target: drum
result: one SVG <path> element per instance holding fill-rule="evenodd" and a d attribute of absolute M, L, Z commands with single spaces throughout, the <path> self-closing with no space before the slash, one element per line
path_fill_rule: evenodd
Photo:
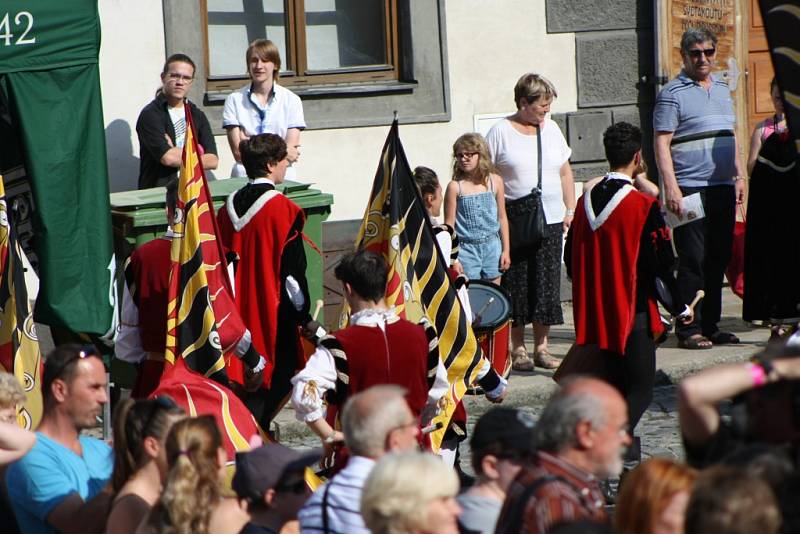
<path fill-rule="evenodd" d="M 512 311 L 510 298 L 504 289 L 490 282 L 480 280 L 470 281 L 467 291 L 470 304 L 473 314 L 473 330 L 484 355 L 498 374 L 507 379 L 511 369 L 511 360 L 509 356 L 509 346 L 511 322 L 510 318 Z M 484 393 L 477 386 L 467 390 L 471 394 L 480 394 Z"/>

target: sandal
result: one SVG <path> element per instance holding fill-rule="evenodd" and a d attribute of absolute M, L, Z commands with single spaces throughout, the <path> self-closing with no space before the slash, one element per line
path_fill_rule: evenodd
<path fill-rule="evenodd" d="M 534 364 L 539 367 L 546 369 L 557 369 L 562 361 L 552 356 L 547 349 L 543 349 L 535 354 L 533 360 Z"/>
<path fill-rule="evenodd" d="M 706 337 L 699 334 L 695 334 L 685 339 L 679 341 L 678 346 L 679 348 L 693 350 L 705 350 L 713 348 L 713 342 Z"/>
<path fill-rule="evenodd" d="M 737 344 L 740 342 L 739 338 L 735 335 L 728 332 L 718 331 L 713 334 L 706 336 L 708 340 L 715 344 L 721 345 L 728 344 Z"/>
<path fill-rule="evenodd" d="M 512 370 L 520 372 L 532 372 L 534 369 L 534 363 L 529 356 L 525 347 L 519 347 L 511 352 L 512 360 Z"/>

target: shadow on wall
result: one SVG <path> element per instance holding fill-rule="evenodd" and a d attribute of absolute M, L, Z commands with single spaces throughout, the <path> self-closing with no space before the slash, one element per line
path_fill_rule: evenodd
<path fill-rule="evenodd" d="M 139 157 L 133 151 L 131 127 L 126 120 L 118 119 L 111 122 L 105 129 L 105 138 L 107 151 L 109 174 L 109 186 L 111 192 L 127 191 L 137 189 L 139 169 Z"/>

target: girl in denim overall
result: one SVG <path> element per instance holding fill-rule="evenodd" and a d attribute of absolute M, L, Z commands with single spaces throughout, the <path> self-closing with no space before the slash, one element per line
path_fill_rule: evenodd
<path fill-rule="evenodd" d="M 459 259 L 467 276 L 471 279 L 483 279 L 499 284 L 501 275 L 510 265 L 508 230 L 504 199 L 504 186 L 502 178 L 494 173 L 485 139 L 478 133 L 468 133 L 459 137 L 453 145 L 453 179 L 447 186 L 444 202 L 445 212 L 445 223 L 454 226 L 460 245 Z"/>

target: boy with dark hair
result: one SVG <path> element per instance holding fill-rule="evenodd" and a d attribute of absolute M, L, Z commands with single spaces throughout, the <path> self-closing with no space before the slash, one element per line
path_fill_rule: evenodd
<path fill-rule="evenodd" d="M 384 299 L 389 269 L 382 256 L 364 249 L 344 255 L 335 271 L 336 276 L 342 283 L 343 294 L 351 310 L 350 325 L 321 339 L 315 352 L 309 359 L 304 369 L 293 378 L 292 403 L 298 419 L 303 421 L 328 445 L 341 440 L 342 436 L 325 418 L 324 398 L 329 405 L 340 406 L 352 395 L 376 384 L 398 384 L 407 390 L 406 399 L 418 425 L 424 426 L 437 410 L 437 403 L 448 387 L 447 373 L 439 357 L 438 342 L 434 328 L 423 320 L 422 324 L 414 324 L 398 316 L 393 309 L 389 309 Z M 501 400 L 505 392 L 505 381 L 488 366 L 478 378 L 490 398 Z"/>
<path fill-rule="evenodd" d="M 288 151 L 285 142 L 281 144 L 282 139 L 276 135 L 260 135 L 241 142 L 239 148 L 243 165 L 249 177 L 261 177 L 269 165 L 277 165 L 279 162 L 287 157 Z"/>
<path fill-rule="evenodd" d="M 142 109 L 137 120 L 136 129 L 140 147 L 140 169 L 138 181 L 138 189 L 152 188 L 165 185 L 171 179 L 177 176 L 177 172 L 180 167 L 187 123 L 184 103 L 188 103 L 196 131 L 197 141 L 201 148 L 201 162 L 204 169 L 213 170 L 218 166 L 217 148 L 210 125 L 204 113 L 187 99 L 195 74 L 195 64 L 186 54 L 172 54 L 166 61 L 160 75 L 162 84 L 154 99 Z"/>
<path fill-rule="evenodd" d="M 388 274 L 388 268 L 383 258 L 374 252 L 362 249 L 343 256 L 334 273 L 342 284 L 343 294 L 350 308 L 351 314 L 349 326 L 322 338 L 303 370 L 293 378 L 292 403 L 298 419 L 306 422 L 310 428 L 327 446 L 342 439 L 341 432 L 335 430 L 325 418 L 323 399 L 327 399 L 327 404 L 341 407 L 348 397 L 373 385 L 389 383 L 403 386 L 407 391 L 406 398 L 417 423 L 429 399 L 429 395 L 440 364 L 435 331 L 427 324 L 417 325 L 399 317 L 394 310 L 388 308 L 384 298 Z"/>
<path fill-rule="evenodd" d="M 388 268 L 382 257 L 374 253 L 363 251 L 362 253 L 350 254 L 343 256 L 334 271 L 335 277 L 344 285 L 350 285 L 353 292 L 366 300 L 377 302 L 381 301 L 384 297 L 388 274 Z"/>
<path fill-rule="evenodd" d="M 656 341 L 665 331 L 655 302 L 658 296 L 668 311 L 687 323 L 693 319 L 691 310 L 678 301 L 673 271 L 675 262 L 668 231 L 656 199 L 637 191 L 633 186 L 633 176 L 641 161 L 641 130 L 631 124 L 620 122 L 611 126 L 605 131 L 603 139 L 610 170 L 602 179 L 586 189 L 578 202 L 575 219 L 568 233 L 564 256 L 567 272 L 573 283 L 573 309 L 577 345 L 596 345 L 600 349 L 610 381 L 626 397 L 631 433 L 650 403 L 655 379 L 655 357 Z M 640 460 L 639 441 L 637 437 L 626 458 L 632 465 Z M 658 278 L 667 295 L 659 295 L 656 286 Z"/>
<path fill-rule="evenodd" d="M 308 332 L 316 334 L 321 327 L 310 319 L 308 287 L 305 274 L 307 266 L 302 233 L 305 219 L 302 209 L 276 189 L 276 185 L 283 182 L 288 164 L 286 142 L 275 134 L 260 134 L 240 142 L 240 153 L 249 178 L 248 184 L 231 194 L 217 214 L 221 241 L 234 266 L 234 287 L 236 303 L 243 321 L 251 331 L 253 345 L 267 360 L 260 390 L 245 394 L 244 401 L 264 429 L 284 404 L 291 389 L 290 378 L 303 365 L 298 326 L 305 326 Z M 229 375 L 231 380 L 243 384 L 251 378 L 238 361 L 231 360 Z"/>

